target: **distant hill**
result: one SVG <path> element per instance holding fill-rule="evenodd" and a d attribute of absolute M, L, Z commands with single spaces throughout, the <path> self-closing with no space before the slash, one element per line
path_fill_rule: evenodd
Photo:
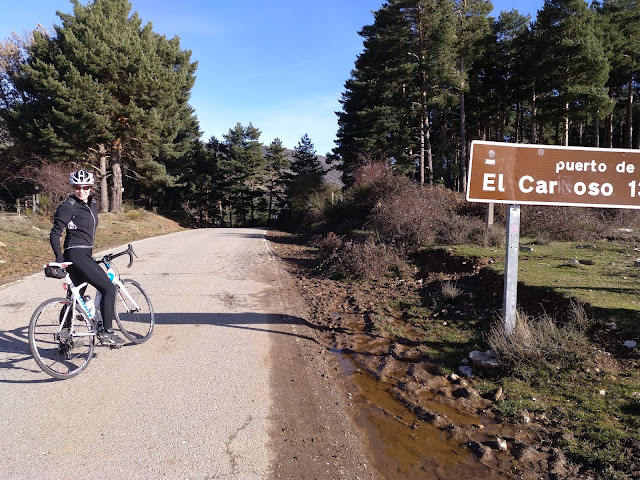
<path fill-rule="evenodd" d="M 335 167 L 335 165 L 329 165 L 326 160 L 326 156 L 322 155 L 317 155 L 319 161 L 322 167 L 325 171 L 324 180 L 327 183 L 336 185 L 342 188 L 344 185 L 341 179 L 341 172 L 331 167 Z M 288 155 L 291 160 L 293 160 L 292 153 L 293 155 L 294 150 L 290 149 L 285 149 L 286 154 Z M 263 145 L 263 155 L 266 154 L 267 147 Z"/>

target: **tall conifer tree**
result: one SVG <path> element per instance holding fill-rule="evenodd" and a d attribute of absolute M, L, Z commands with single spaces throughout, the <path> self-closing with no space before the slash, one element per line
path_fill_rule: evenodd
<path fill-rule="evenodd" d="M 187 103 L 195 78 L 196 63 L 190 63 L 190 52 L 181 50 L 178 38 L 169 39 L 153 32 L 150 22 L 143 27 L 137 13 L 131 14 L 131 4 L 126 0 L 93 0 L 84 6 L 77 0 L 73 0 L 73 14 L 57 13 L 62 21 L 52 36 L 36 31 L 28 59 L 21 72 L 19 82 L 25 93 L 24 101 L 15 102 L 7 112 L 8 124 L 16 136 L 32 140 L 41 154 L 60 157 L 85 157 L 90 149 L 98 151 L 106 145 L 110 151 L 113 183 L 112 187 L 111 210 L 119 211 L 122 207 L 122 161 L 144 189 L 170 182 L 165 165 L 157 160 L 179 157 L 198 133 L 192 109 Z"/>

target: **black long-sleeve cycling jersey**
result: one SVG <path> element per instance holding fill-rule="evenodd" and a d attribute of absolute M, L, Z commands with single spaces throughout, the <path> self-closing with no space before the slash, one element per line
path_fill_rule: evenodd
<path fill-rule="evenodd" d="M 93 248 L 94 235 L 98 224 L 98 208 L 97 204 L 93 198 L 89 196 L 88 203 L 82 202 L 73 195 L 70 195 L 58 208 L 54 216 L 54 224 L 50 234 L 50 242 L 57 262 L 63 262 L 63 257 L 60 246 L 60 239 L 63 231 L 66 227 L 66 234 L 64 242 L 64 249 L 79 248 Z"/>

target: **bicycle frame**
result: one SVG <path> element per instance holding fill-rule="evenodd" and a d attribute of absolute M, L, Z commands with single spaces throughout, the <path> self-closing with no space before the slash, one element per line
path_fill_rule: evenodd
<path fill-rule="evenodd" d="M 80 292 L 88 285 L 88 282 L 84 282 L 78 285 L 74 285 L 68 272 L 65 276 L 65 288 L 72 294 L 66 293 L 70 297 L 72 303 L 62 319 L 58 333 L 60 333 L 67 323 L 71 331 L 74 332 L 74 312 L 78 303 L 81 306 L 91 321 L 95 324 L 96 312 L 98 311 L 101 299 L 101 293 L 98 291 L 94 302 L 95 308 L 93 312 L 87 306 Z M 131 312 L 140 311 L 140 307 L 135 300 L 129 293 L 111 263 L 112 260 L 118 256 L 126 254 L 130 255 L 129 267 L 134 259 L 130 258 L 134 254 L 130 244 L 129 248 L 125 251 L 115 255 L 111 254 L 105 256 L 96 262 L 106 265 L 106 273 L 111 282 L 118 287 L 118 298 L 127 307 L 132 304 L 135 308 Z M 65 268 L 73 264 L 72 262 L 64 262 L 58 265 Z M 93 332 L 76 335 L 78 336 L 91 336 L 95 335 L 95 328 Z M 130 303 L 125 302 L 123 295 L 127 298 Z M 68 323 L 68 315 L 72 315 Z"/>
<path fill-rule="evenodd" d="M 74 336 L 83 337 L 83 336 L 95 336 L 95 321 L 96 313 L 91 311 L 85 302 L 80 292 L 84 288 L 88 285 L 88 282 L 84 282 L 78 285 L 74 285 L 70 277 L 69 273 L 66 273 L 64 286 L 67 291 L 67 297 L 69 297 L 71 301 L 70 306 L 66 311 L 61 319 L 58 334 L 67 326 Z M 74 326 L 75 314 L 77 304 L 79 304 L 93 324 L 94 328 L 92 332 L 82 333 L 76 334 Z M 59 264 L 65 268 L 71 264 L 71 262 L 63 262 L 65 263 Z"/>
<path fill-rule="evenodd" d="M 133 305 L 136 309 L 132 311 L 140 311 L 140 306 L 136 302 L 134 298 L 130 295 L 123 283 L 121 282 L 120 277 L 112 266 L 108 258 L 105 257 L 99 261 L 104 264 L 106 268 L 107 277 L 108 276 L 112 283 L 119 287 L 117 292 L 119 300 L 126 306 L 128 305 L 125 301 L 123 297 L 123 292 L 126 297 Z M 96 295 L 96 305 L 99 305 L 101 298 L 100 291 Z"/>

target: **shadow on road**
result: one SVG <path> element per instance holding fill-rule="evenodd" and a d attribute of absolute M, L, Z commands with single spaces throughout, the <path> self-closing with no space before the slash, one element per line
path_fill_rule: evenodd
<path fill-rule="evenodd" d="M 41 371 L 33 359 L 29 346 L 28 339 L 28 325 L 11 330 L 4 330 L 0 331 L 0 383 L 40 383 L 54 381 L 56 380 L 52 378 L 41 378 Z M 34 378 L 29 378 L 32 373 Z"/>
<path fill-rule="evenodd" d="M 241 313 L 204 313 L 156 313 L 155 320 L 157 325 L 194 325 L 199 324 L 241 329 L 280 335 L 296 337 L 318 343 L 317 339 L 303 333 L 306 328 L 317 330 L 331 330 L 328 328 L 315 325 L 300 317 L 282 314 L 268 314 L 247 312 Z M 0 383 L 38 383 L 56 381 L 52 378 L 41 378 L 41 371 L 32 357 L 28 342 L 28 327 L 24 326 L 11 330 L 0 331 Z M 303 327 L 299 332 L 284 327 L 297 325 Z M 155 341 L 153 335 L 148 342 Z M 133 346 L 128 343 L 125 347 Z"/>
<path fill-rule="evenodd" d="M 200 324 L 257 331 L 268 333 L 298 337 L 317 343 L 316 339 L 310 336 L 299 333 L 294 333 L 290 331 L 284 331 L 280 327 L 288 325 L 297 325 L 317 330 L 321 329 L 326 331 L 326 328 L 315 325 L 300 317 L 282 314 L 262 314 L 247 312 L 242 313 L 156 313 L 155 320 L 157 325 L 167 324 L 184 325 L 191 325 Z"/>

